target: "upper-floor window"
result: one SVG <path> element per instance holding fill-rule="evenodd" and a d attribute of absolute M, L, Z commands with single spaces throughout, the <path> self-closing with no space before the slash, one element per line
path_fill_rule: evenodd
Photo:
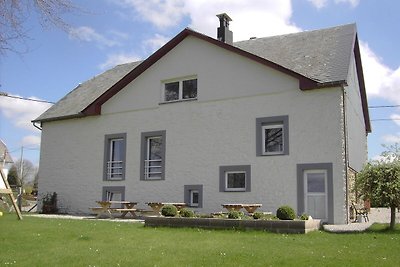
<path fill-rule="evenodd" d="M 105 143 L 104 166 L 104 180 L 123 180 L 125 175 L 125 168 L 126 146 L 126 134 L 114 134 L 110 135 L 105 135 Z"/>
<path fill-rule="evenodd" d="M 169 102 L 183 100 L 196 99 L 197 97 L 197 78 L 193 78 L 191 79 L 187 79 L 177 80 L 170 82 L 165 82 L 164 84 L 163 101 L 165 102 Z"/>
<path fill-rule="evenodd" d="M 283 124 L 273 124 L 271 125 L 263 125 L 262 128 L 262 134 L 263 154 L 267 155 L 276 154 L 282 154 L 284 150 L 284 135 Z"/>

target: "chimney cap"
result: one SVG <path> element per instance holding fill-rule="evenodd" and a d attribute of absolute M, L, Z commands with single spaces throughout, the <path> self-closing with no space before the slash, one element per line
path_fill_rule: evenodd
<path fill-rule="evenodd" d="M 233 20 L 229 17 L 230 16 L 225 13 L 220 13 L 222 14 L 215 15 L 221 20 L 222 19 L 226 19 L 227 21 L 231 21 Z"/>

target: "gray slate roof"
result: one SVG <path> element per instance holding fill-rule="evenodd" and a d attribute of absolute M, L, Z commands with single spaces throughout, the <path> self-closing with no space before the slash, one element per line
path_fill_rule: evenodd
<path fill-rule="evenodd" d="M 37 118 L 35 121 L 41 121 L 53 118 L 63 118 L 74 117 L 78 115 L 90 104 L 105 92 L 112 86 L 142 62 L 141 61 L 119 65 L 97 76 L 79 85 L 55 104 Z"/>
<path fill-rule="evenodd" d="M 238 48 L 275 63 L 301 75 L 316 81 L 322 84 L 343 81 L 347 81 L 348 70 L 356 32 L 356 24 L 349 24 L 326 29 L 302 32 L 271 37 L 259 38 L 244 41 L 236 42 L 233 45 Z M 118 81 L 131 71 L 137 67 L 142 61 L 124 64 L 117 66 L 85 82 L 77 87 L 41 115 L 35 121 L 42 121 L 74 117 L 80 116 L 82 111 L 109 89 Z"/>
<path fill-rule="evenodd" d="M 234 43 L 234 46 L 278 64 L 302 75 L 322 83 L 334 82 L 347 80 L 348 72 L 356 28 L 355 23 L 341 26 L 319 30 L 262 38 L 238 42 Z"/>

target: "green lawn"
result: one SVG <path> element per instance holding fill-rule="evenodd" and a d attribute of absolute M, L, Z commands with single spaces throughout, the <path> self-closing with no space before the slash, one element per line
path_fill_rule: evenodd
<path fill-rule="evenodd" d="M 0 266 L 162 266 L 381 266 L 398 266 L 400 259 L 400 226 L 394 231 L 385 231 L 383 225 L 374 225 L 373 229 L 366 233 L 356 234 L 334 234 L 317 231 L 304 235 L 277 234 L 259 231 L 209 230 L 192 229 L 150 228 L 138 223 L 131 223 L 89 220 L 44 219 L 25 216 L 23 221 L 17 221 L 15 214 L 5 214 L 0 220 Z"/>

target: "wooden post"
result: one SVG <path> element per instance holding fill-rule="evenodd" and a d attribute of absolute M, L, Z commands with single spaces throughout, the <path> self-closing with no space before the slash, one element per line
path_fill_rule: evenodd
<path fill-rule="evenodd" d="M 22 215 L 18 206 L 16 202 L 12 191 L 10 187 L 7 179 L 2 169 L 0 167 L 0 174 L 2 179 L 0 181 L 0 194 L 3 194 L 8 195 L 10 199 L 17 214 L 19 220 L 23 220 Z"/>

